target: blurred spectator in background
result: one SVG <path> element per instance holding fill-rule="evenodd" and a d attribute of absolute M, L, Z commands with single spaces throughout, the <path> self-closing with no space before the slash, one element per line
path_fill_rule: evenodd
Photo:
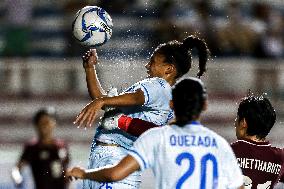
<path fill-rule="evenodd" d="M 13 58 L 18 57 L 22 58 L 24 62 L 23 65 L 24 67 L 26 65 L 25 58 L 29 57 L 30 51 L 30 37 L 31 33 L 30 27 L 32 19 L 33 4 L 33 0 L 5 0 L 5 5 L 7 10 L 5 18 L 5 29 L 4 33 L 5 33 L 4 45 L 3 56 L 6 57 Z M 21 77 L 22 83 L 22 93 L 27 96 L 29 92 L 28 86 L 29 88 L 28 69 L 22 69 Z M 11 69 L 5 69 L 5 78 L 2 85 L 5 89 L 9 89 L 8 82 L 11 78 Z M 8 58 L 6 61 L 7 64 L 12 64 Z"/>
<path fill-rule="evenodd" d="M 272 9 L 268 4 L 260 3 L 256 3 L 253 7 L 254 21 L 252 25 L 257 34 L 257 41 L 254 48 L 253 57 L 257 58 L 256 63 L 258 64 L 256 68 L 255 81 L 256 89 L 258 93 L 264 91 L 266 92 L 271 91 L 271 96 L 275 99 L 273 100 L 278 100 L 279 96 L 278 92 L 279 86 L 279 68 L 278 64 L 283 57 L 284 53 L 284 45 L 283 41 L 284 29 L 284 20 L 283 13 L 275 9 Z"/>
<path fill-rule="evenodd" d="M 109 14 L 113 15 L 114 14 L 124 14 L 130 11 L 132 6 L 135 4 L 136 0 L 112 0 L 110 4 L 110 1 L 101 0 L 92 5 L 95 5 L 101 7 L 106 10 Z M 136 9 L 131 9 L 134 10 Z"/>
<path fill-rule="evenodd" d="M 16 186 L 20 187 L 23 183 L 23 177 L 21 173 L 22 170 L 25 165 L 29 165 L 31 168 L 33 176 L 36 189 L 66 189 L 68 184 L 68 180 L 64 178 L 64 173 L 67 168 L 69 161 L 69 154 L 68 149 L 64 141 L 54 138 L 53 133 L 56 125 L 55 114 L 55 110 L 51 107 L 38 110 L 33 118 L 33 122 L 37 134 L 37 138 L 30 141 L 25 145 L 23 152 L 16 166 L 12 170 L 12 178 L 16 185 Z"/>
<path fill-rule="evenodd" d="M 180 40 L 180 35 L 179 37 L 180 32 L 178 27 L 176 27 L 175 19 L 173 18 L 175 9 L 175 1 L 171 0 L 156 0 L 154 5 L 154 9 L 157 15 L 158 20 L 157 21 L 153 26 L 153 30 L 152 37 L 150 43 L 151 47 L 155 47 L 158 45 L 167 41 L 174 40 Z"/>
<path fill-rule="evenodd" d="M 247 56 L 251 54 L 256 40 L 256 36 L 255 32 L 251 29 L 249 19 L 242 14 L 241 10 L 241 5 L 238 1 L 227 2 L 227 6 L 225 14 L 227 16 L 224 21 L 220 25 L 218 29 L 218 43 L 220 50 L 224 56 Z"/>
<path fill-rule="evenodd" d="M 165 41 L 172 40 L 180 40 L 191 34 L 195 34 L 203 38 L 208 42 L 208 46 L 212 54 L 214 55 L 218 54 L 219 49 L 216 40 L 216 34 L 215 17 L 211 14 L 212 10 L 210 1 L 200 0 L 202 1 L 186 1 L 178 2 L 171 0 L 156 0 L 156 11 L 158 11 L 158 15 L 159 21 L 154 26 L 154 35 L 157 42 L 155 43 L 161 43 Z"/>
<path fill-rule="evenodd" d="M 216 41 L 216 26 L 214 13 L 212 13 L 212 2 L 211 2 L 207 0 L 203 0 L 199 1 L 193 1 L 193 5 L 195 13 L 195 20 L 191 26 L 193 31 L 199 33 L 200 37 L 204 38 L 207 41 L 208 47 L 211 51 L 212 56 L 213 55 L 218 55 L 220 54 L 220 50 L 218 46 L 218 41 Z"/>

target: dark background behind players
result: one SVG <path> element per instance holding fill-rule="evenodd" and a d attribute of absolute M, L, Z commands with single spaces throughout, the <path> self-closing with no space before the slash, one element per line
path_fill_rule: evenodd
<path fill-rule="evenodd" d="M 8 0 L 0 1 L 0 113 L 0 153 L 1 157 L 0 164 L 0 187 L 13 187 L 9 174 L 6 170 L 10 170 L 15 163 L 22 150 L 20 144 L 34 136 L 34 130 L 30 126 L 30 117 L 36 109 L 44 106 L 51 105 L 57 109 L 59 123 L 55 133 L 58 137 L 66 139 L 69 143 L 72 156 L 72 163 L 79 162 L 84 166 L 89 147 L 87 142 L 91 140 L 94 131 L 89 130 L 82 132 L 73 127 L 72 122 L 74 117 L 89 100 L 86 86 L 81 84 L 85 81 L 80 58 L 83 48 L 70 37 L 72 16 L 79 8 L 89 4 L 104 6 L 112 16 L 114 23 L 114 32 L 110 41 L 103 46 L 98 48 L 98 54 L 104 63 L 98 67 L 100 77 L 103 77 L 105 88 L 115 86 L 120 90 L 139 80 L 144 77 L 142 69 L 149 56 L 147 49 L 154 46 L 162 41 L 167 41 L 175 37 L 181 38 L 194 32 L 199 32 L 208 42 L 213 56 L 206 75 L 202 80 L 207 84 L 210 101 L 208 112 L 204 116 L 207 125 L 231 141 L 236 137 L 232 129 L 236 108 L 235 103 L 251 89 L 255 92 L 266 93 L 271 98 L 277 112 L 278 119 L 268 138 L 272 143 L 278 146 L 284 146 L 284 138 L 278 135 L 282 132 L 284 111 L 283 94 L 284 89 L 283 42 L 283 15 L 284 5 L 283 1 L 235 1 L 231 3 L 224 0 L 178 0 L 132 0 L 121 8 L 101 0 L 82 0 L 79 4 L 77 0 L 48 1 L 40 0 L 21 0 L 22 3 L 32 2 L 26 10 L 22 8 L 14 12 L 14 18 L 24 18 L 28 17 L 30 40 L 26 41 L 29 47 L 24 49 L 17 45 L 12 47 L 17 48 L 10 57 L 6 53 L 8 28 L 13 25 L 8 16 Z M 142 188 L 151 188 L 151 174 L 146 174 L 148 180 Z M 22 51 L 29 50 L 27 56 L 17 55 L 18 50 Z M 19 8 L 18 3 L 13 0 L 9 7 Z M 194 76 L 197 69 L 193 68 L 189 75 Z M 165 18 L 168 22 L 164 23 Z"/>

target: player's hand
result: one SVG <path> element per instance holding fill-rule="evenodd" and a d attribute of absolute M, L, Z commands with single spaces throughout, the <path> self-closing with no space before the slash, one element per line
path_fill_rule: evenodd
<path fill-rule="evenodd" d="M 82 57 L 83 63 L 83 67 L 86 68 L 94 68 L 94 65 L 97 64 L 98 57 L 97 54 L 96 49 L 91 49 L 87 51 Z"/>
<path fill-rule="evenodd" d="M 11 176 L 14 183 L 17 188 L 22 187 L 23 182 L 23 178 L 19 170 L 20 169 L 16 167 L 12 169 Z"/>
<path fill-rule="evenodd" d="M 74 179 L 83 179 L 85 178 L 84 174 L 85 176 L 86 172 L 84 168 L 80 167 L 74 167 L 68 170 L 67 171 L 65 175 L 68 178 L 72 181 Z"/>
<path fill-rule="evenodd" d="M 85 128 L 87 127 L 91 127 L 94 122 L 99 111 L 100 109 L 101 111 L 104 104 L 104 103 L 102 98 L 101 98 L 93 100 L 91 103 L 90 103 L 86 105 L 82 111 L 78 114 L 75 121 L 74 120 L 74 124 L 77 124 L 79 128 L 80 127 L 84 126 Z"/>

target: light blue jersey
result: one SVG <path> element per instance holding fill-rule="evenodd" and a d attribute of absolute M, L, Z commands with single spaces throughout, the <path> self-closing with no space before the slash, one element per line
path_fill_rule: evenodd
<path fill-rule="evenodd" d="M 193 122 L 183 127 L 180 127 L 174 125 L 151 129 L 142 134 L 134 143 L 133 148 L 129 150 L 129 154 L 136 159 L 140 166 L 141 171 L 148 168 L 152 169 L 156 179 L 156 189 L 183 189 L 187 188 L 196 189 L 204 189 L 208 188 L 215 189 L 234 189 L 240 187 L 243 183 L 242 173 L 238 165 L 234 154 L 230 146 L 225 139 L 209 129 L 201 125 L 197 122 Z"/>
<path fill-rule="evenodd" d="M 143 91 L 145 98 L 145 102 L 143 106 L 127 107 L 121 109 L 122 113 L 133 118 L 139 118 L 143 120 L 149 121 L 161 126 L 166 124 L 173 116 L 173 112 L 170 108 L 169 103 L 171 99 L 171 86 L 163 79 L 155 77 L 156 78 L 148 78 L 136 83 L 122 93 L 131 93 L 140 89 Z M 91 169 L 98 168 L 109 165 L 115 165 L 126 156 L 136 138 L 119 129 L 111 130 L 105 130 L 100 125 L 97 129 L 91 148 L 88 168 Z M 106 183 L 102 183 L 89 180 L 83 180 L 83 189 L 98 189 L 96 188 L 107 189 L 111 188 L 120 189 L 137 189 L 140 187 L 141 179 L 141 173 L 137 171 L 126 178 L 118 182 Z M 111 146 L 102 146 L 96 145 L 96 141 L 105 142 L 103 143 L 119 144 L 121 147 Z"/>
<path fill-rule="evenodd" d="M 139 88 L 144 92 L 145 102 L 143 106 L 138 106 L 126 107 L 120 108 L 121 112 L 126 115 L 133 118 L 137 118 L 154 123 L 161 126 L 166 124 L 173 116 L 173 112 L 170 107 L 169 103 L 171 99 L 171 87 L 166 80 L 161 78 L 155 77 L 153 78 L 148 78 L 138 82 L 133 85 L 124 91 L 122 94 L 127 93 L 131 93 L 136 92 Z M 92 149 L 95 145 L 95 140 L 106 143 L 118 144 L 124 148 L 129 149 L 132 145 L 136 138 L 119 129 L 111 130 L 105 130 L 100 125 L 97 129 L 93 142 Z"/>

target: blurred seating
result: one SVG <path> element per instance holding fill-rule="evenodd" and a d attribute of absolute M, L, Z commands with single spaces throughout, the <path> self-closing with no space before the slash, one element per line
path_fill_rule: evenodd
<path fill-rule="evenodd" d="M 87 4 L 101 6 L 107 10 L 111 15 L 114 23 L 114 27 L 112 39 L 105 45 L 99 48 L 104 56 L 118 55 L 124 56 L 116 53 L 122 49 L 127 56 L 144 57 L 149 56 L 149 52 L 159 43 L 173 39 L 182 39 L 186 35 L 197 33 L 206 39 L 211 50 L 214 56 L 252 56 L 254 43 L 258 36 L 258 32 L 262 32 L 268 26 L 262 23 L 260 19 L 255 19 L 255 1 L 246 2 L 240 1 L 236 1 L 232 3 L 228 1 L 218 2 L 213 0 L 207 1 L 190 1 L 156 0 L 152 1 L 132 0 L 127 3 L 121 3 L 125 6 L 116 6 L 117 1 L 107 2 L 104 1 L 86 0 L 78 2 L 74 0 L 58 1 L 53 0 L 49 1 L 40 0 L 33 3 L 31 50 L 31 56 L 36 57 L 76 57 L 81 55 L 85 48 L 79 45 L 72 39 L 71 30 L 71 22 L 76 11 Z M 2 0 L 0 3 L 0 24 L 10 24 L 5 21 L 6 9 L 5 4 Z M 271 10 L 276 11 L 283 15 L 284 9 L 284 3 L 279 2 L 270 4 Z M 0 55 L 5 40 L 2 27 L 0 29 Z M 284 37 L 281 35 L 282 42 Z"/>

